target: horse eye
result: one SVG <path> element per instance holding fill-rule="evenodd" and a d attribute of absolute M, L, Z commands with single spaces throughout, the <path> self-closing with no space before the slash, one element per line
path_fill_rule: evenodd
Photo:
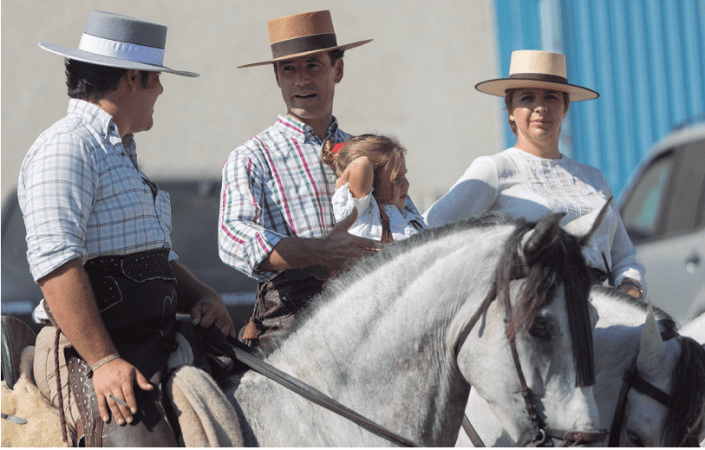
<path fill-rule="evenodd" d="M 546 341 L 551 340 L 552 337 L 547 324 L 545 320 L 540 318 L 535 320 L 530 329 L 529 328 L 529 333 L 534 336 L 542 340 Z"/>
<path fill-rule="evenodd" d="M 630 430 L 627 430 L 626 432 L 628 444 L 631 446 L 636 447 L 644 447 L 644 445 L 642 441 L 638 435 L 634 432 Z"/>

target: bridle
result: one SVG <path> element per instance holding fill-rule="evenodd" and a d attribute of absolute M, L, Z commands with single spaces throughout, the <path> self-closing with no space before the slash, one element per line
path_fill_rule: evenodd
<path fill-rule="evenodd" d="M 537 410 L 531 391 L 526 382 L 520 362 L 516 346 L 515 338 L 510 338 L 509 342 L 513 360 L 521 388 L 521 392 L 532 428 L 523 433 L 518 443 L 519 446 L 544 447 L 554 446 L 552 439 L 562 439 L 559 447 L 568 446 L 574 446 L 605 441 L 607 434 L 606 430 L 585 431 L 565 430 L 546 427 Z M 495 297 L 487 296 L 491 301 L 485 301 L 481 307 L 475 314 L 461 334 L 461 338 L 455 349 L 456 356 L 479 318 L 486 310 L 490 303 Z M 475 447 L 485 447 L 466 416 L 462 424 Z"/>
<path fill-rule="evenodd" d="M 608 445 L 611 447 L 619 446 L 619 441 L 624 418 L 627 397 L 630 389 L 633 388 L 657 401 L 667 407 L 670 399 L 670 395 L 639 376 L 637 368 L 637 355 L 623 375 L 623 383 L 619 395 L 617 404 L 613 418 Z M 662 340 L 667 341 L 680 335 L 674 330 L 668 330 L 661 333 Z"/>
<path fill-rule="evenodd" d="M 580 445 L 601 442 L 607 437 L 607 430 L 584 431 L 568 430 L 550 428 L 546 427 L 538 412 L 532 396 L 531 389 L 527 386 L 520 363 L 514 340 L 510 340 L 510 345 L 515 366 L 521 386 L 521 392 L 525 402 L 525 406 L 532 426 L 532 430 L 527 430 L 521 437 L 518 442 L 518 446 L 541 447 L 549 447 L 554 445 L 552 439 L 561 439 L 561 443 L 559 447 Z"/>
<path fill-rule="evenodd" d="M 553 446 L 553 439 L 561 439 L 559 447 L 570 446 L 576 446 L 604 441 L 608 434 L 606 430 L 583 431 L 548 428 L 540 417 L 531 391 L 526 382 L 521 365 L 516 347 L 515 336 L 508 337 L 515 369 L 520 383 L 522 397 L 524 398 L 525 406 L 532 428 L 523 433 L 518 442 L 518 446 L 543 447 Z M 480 307 L 470 320 L 461 334 L 459 340 L 454 349 L 456 358 L 460 349 L 481 316 L 485 313 L 491 302 L 497 298 L 497 279 L 495 278 L 492 288 Z M 463 426 L 475 447 L 484 447 L 485 445 L 479 437 L 469 421 L 465 415 L 463 422 Z M 527 276 L 526 271 L 520 268 L 514 268 L 511 280 L 518 280 Z M 510 302 L 506 301 L 507 318 L 511 312 Z"/>

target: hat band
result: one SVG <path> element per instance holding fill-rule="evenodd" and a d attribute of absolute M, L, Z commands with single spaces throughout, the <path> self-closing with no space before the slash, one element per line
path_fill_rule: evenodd
<path fill-rule="evenodd" d="M 337 46 L 336 34 L 318 34 L 314 35 L 304 36 L 271 44 L 273 58 L 279 58 L 287 56 L 310 51 L 323 50 Z"/>
<path fill-rule="evenodd" d="M 91 53 L 104 56 L 117 58 L 123 60 L 131 61 L 153 65 L 162 66 L 164 55 L 164 49 L 157 48 L 116 41 L 95 36 L 83 33 L 80 40 L 78 48 Z"/>
<path fill-rule="evenodd" d="M 568 84 L 567 79 L 563 77 L 555 75 L 526 73 L 522 73 L 520 74 L 513 74 L 508 77 L 511 79 L 517 79 L 532 80 L 549 82 L 565 84 Z"/>

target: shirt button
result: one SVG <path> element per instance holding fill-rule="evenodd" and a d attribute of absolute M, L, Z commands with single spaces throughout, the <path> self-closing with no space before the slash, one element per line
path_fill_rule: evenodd
<path fill-rule="evenodd" d="M 327 175 L 327 177 L 328 181 L 332 183 L 336 181 L 337 177 L 334 175 Z"/>

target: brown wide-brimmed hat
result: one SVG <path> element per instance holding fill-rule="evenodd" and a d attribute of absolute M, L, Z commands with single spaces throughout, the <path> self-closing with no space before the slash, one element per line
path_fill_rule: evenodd
<path fill-rule="evenodd" d="M 280 61 L 306 56 L 338 49 L 345 50 L 360 46 L 369 43 L 372 39 L 364 40 L 338 46 L 330 12 L 329 10 L 318 11 L 296 14 L 275 19 L 269 21 L 268 26 L 273 59 L 265 61 L 258 62 L 237 66 L 241 68 L 270 64 Z"/>
<path fill-rule="evenodd" d="M 508 78 L 494 79 L 478 83 L 475 87 L 478 91 L 492 95 L 505 97 L 507 90 L 522 88 L 532 88 L 551 89 L 568 93 L 571 101 L 591 100 L 599 97 L 599 93 L 590 89 L 567 83 L 566 59 L 564 55 L 555 52 L 532 50 L 520 50 L 512 52 Z"/>

